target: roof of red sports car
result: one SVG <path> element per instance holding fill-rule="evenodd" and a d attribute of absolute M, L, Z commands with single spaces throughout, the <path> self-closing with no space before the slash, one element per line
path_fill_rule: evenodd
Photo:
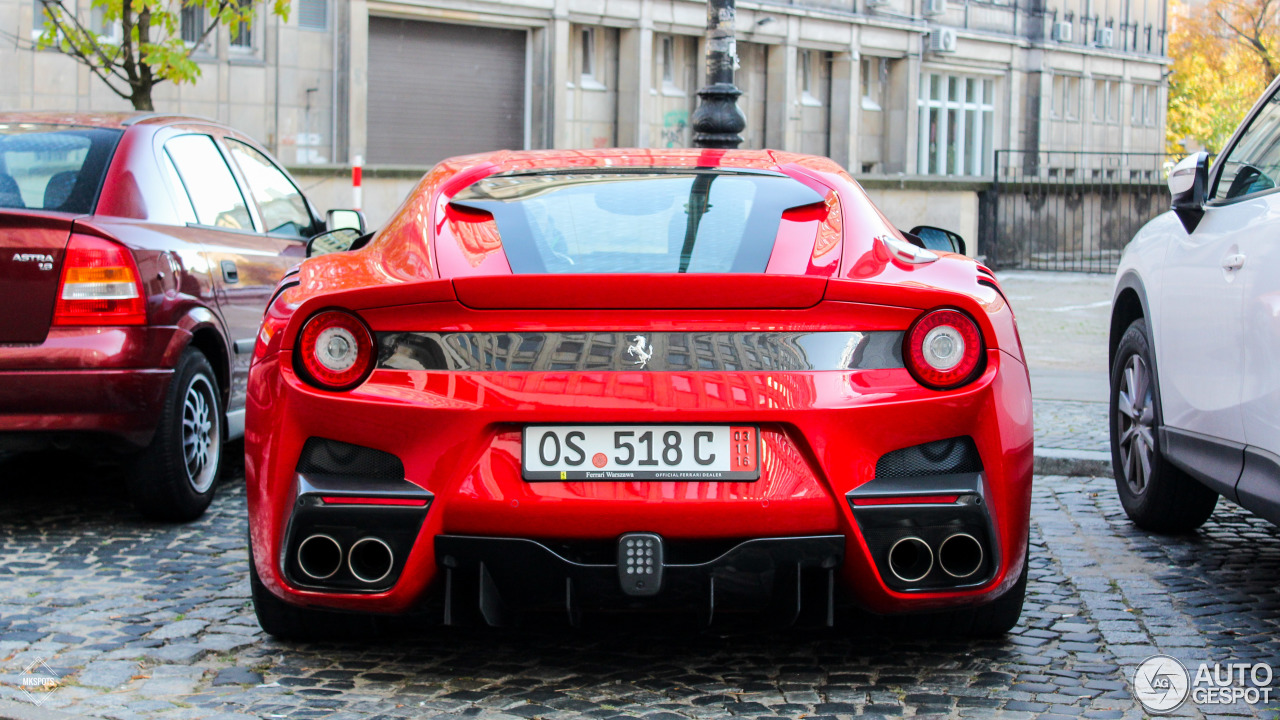
<path fill-rule="evenodd" d="M 451 159 L 469 164 L 489 162 L 501 168 L 500 172 L 534 171 L 548 169 L 630 167 L 720 167 L 765 170 L 778 170 L 782 165 L 798 162 L 822 171 L 839 171 L 840 167 L 828 158 L 771 150 L 737 150 L 669 148 L 648 149 L 639 148 L 610 148 L 602 149 L 499 151 Z"/>

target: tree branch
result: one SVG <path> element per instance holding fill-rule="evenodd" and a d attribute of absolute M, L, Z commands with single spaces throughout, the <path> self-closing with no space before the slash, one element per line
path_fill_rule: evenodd
<path fill-rule="evenodd" d="M 48 16 L 54 25 L 55 31 L 62 40 L 57 48 L 62 52 L 70 55 L 79 62 L 85 65 L 107 85 L 109 89 L 124 99 L 131 97 L 117 88 L 111 81 L 111 75 L 103 71 L 110 68 L 114 74 L 113 66 L 109 65 L 105 55 L 101 56 L 103 64 L 98 66 L 77 40 L 92 36 L 92 32 L 86 29 L 74 15 L 68 12 L 60 0 L 41 0 L 41 4 L 48 12 Z M 62 12 L 54 12 L 48 8 L 55 4 Z M 70 19 L 71 27 L 63 23 L 66 18 Z"/>

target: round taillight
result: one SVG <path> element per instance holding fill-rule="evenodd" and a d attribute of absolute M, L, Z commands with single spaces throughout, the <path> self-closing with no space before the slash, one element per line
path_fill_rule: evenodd
<path fill-rule="evenodd" d="M 984 353 L 983 341 L 978 327 L 970 317 L 957 310 L 943 309 L 926 313 L 916 320 L 906 334 L 904 352 L 907 368 L 921 384 L 934 389 L 953 389 L 972 381 L 980 368 Z"/>
<path fill-rule="evenodd" d="M 372 335 L 362 321 L 348 312 L 336 310 L 325 310 L 311 317 L 303 327 L 296 352 L 305 379 L 312 384 L 325 390 L 338 391 L 350 389 L 360 384 L 373 369 L 375 354 Z"/>

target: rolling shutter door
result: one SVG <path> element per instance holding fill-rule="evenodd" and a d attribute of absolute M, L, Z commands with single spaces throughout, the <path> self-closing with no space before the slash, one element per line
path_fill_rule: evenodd
<path fill-rule="evenodd" d="M 369 81 L 367 118 L 369 163 L 429 165 L 447 157 L 499 149 L 520 149 L 524 147 L 526 31 L 375 17 L 369 17 Z"/>

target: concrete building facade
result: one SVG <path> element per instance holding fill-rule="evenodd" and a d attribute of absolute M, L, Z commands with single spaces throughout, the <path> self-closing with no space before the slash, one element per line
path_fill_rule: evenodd
<path fill-rule="evenodd" d="M 445 156 L 498 148 L 689 146 L 697 89 L 704 83 L 706 3 L 695 0 L 297 0 L 288 20 L 261 16 L 246 38 L 220 31 L 196 53 L 204 75 L 196 85 L 157 88 L 157 108 L 222 119 L 259 138 L 332 204 L 343 205 L 343 183 L 325 174 L 361 155 L 371 170 L 369 200 L 370 215 L 385 217 L 416 174 Z M 829 155 L 866 182 L 881 203 L 976 226 L 976 195 L 962 187 L 924 197 L 906 191 L 908 181 L 937 191 L 957 182 L 989 179 L 995 150 L 1161 152 L 1164 133 L 1167 6 L 1162 0 L 797 0 L 791 3 L 739 1 L 737 18 L 740 106 L 748 118 L 743 147 L 768 147 Z M 26 50 L 18 41 L 0 49 L 0 102 L 7 108 L 127 109 L 84 69 L 54 52 Z M 39 0 L 0 0 L 0 21 L 22 40 L 37 31 Z"/>

